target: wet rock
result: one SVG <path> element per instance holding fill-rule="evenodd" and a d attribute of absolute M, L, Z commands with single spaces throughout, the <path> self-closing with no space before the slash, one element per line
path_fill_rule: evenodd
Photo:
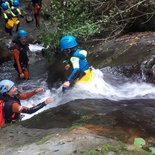
<path fill-rule="evenodd" d="M 117 153 L 110 151 L 112 152 L 108 152 L 107 155 L 117 155 Z"/>
<path fill-rule="evenodd" d="M 125 148 L 129 151 L 133 151 L 137 149 L 135 146 L 136 145 L 129 145 Z"/>
<path fill-rule="evenodd" d="M 106 66 L 124 66 L 124 74 L 128 76 L 132 74 L 137 70 L 136 74 L 141 72 L 141 65 L 145 60 L 147 64 L 144 64 L 146 72 L 150 76 L 154 76 L 154 69 L 153 64 L 154 66 L 154 60 L 152 60 L 154 54 L 155 48 L 154 43 L 155 37 L 155 33 L 147 32 L 145 33 L 134 33 L 136 34 L 122 36 L 114 40 L 110 40 L 106 42 L 101 42 L 97 44 L 96 43 L 95 49 L 90 49 L 90 56 L 89 60 L 92 65 L 98 68 L 102 68 Z M 129 68 L 128 67 L 128 66 L 134 66 Z M 151 72 L 152 75 L 150 75 L 150 73 Z"/>
<path fill-rule="evenodd" d="M 12 54 L 7 48 L 2 45 L 0 45 L 0 64 L 1 64 L 6 61 L 10 60 L 12 58 Z"/>
<path fill-rule="evenodd" d="M 33 20 L 32 16 L 28 15 L 26 17 L 26 22 L 29 23 L 33 21 Z"/>
<path fill-rule="evenodd" d="M 143 79 L 147 82 L 151 82 L 154 83 L 155 81 L 155 55 L 152 55 L 152 56 L 143 62 L 141 66 L 142 71 L 143 75 Z"/>

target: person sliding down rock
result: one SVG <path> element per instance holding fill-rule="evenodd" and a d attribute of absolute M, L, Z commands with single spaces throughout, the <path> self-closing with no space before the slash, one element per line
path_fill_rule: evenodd
<path fill-rule="evenodd" d="M 76 80 L 81 78 L 85 75 L 87 71 L 91 71 L 91 69 L 88 62 L 86 58 L 87 56 L 87 51 L 83 50 L 82 51 L 79 47 L 78 49 L 78 44 L 76 38 L 73 36 L 67 35 L 69 36 L 63 36 L 60 40 L 60 47 L 63 52 L 68 60 L 68 64 L 65 67 L 65 68 L 67 71 L 70 67 L 70 65 L 73 69 L 71 74 L 68 78 L 66 82 L 64 82 L 63 87 L 63 91 L 71 86 Z"/>

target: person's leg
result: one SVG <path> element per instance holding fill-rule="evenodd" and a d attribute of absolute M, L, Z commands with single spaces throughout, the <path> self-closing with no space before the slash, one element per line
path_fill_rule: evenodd
<path fill-rule="evenodd" d="M 34 7 L 34 15 L 36 26 L 37 28 L 37 7 Z"/>
<path fill-rule="evenodd" d="M 12 35 L 12 28 L 9 29 L 5 27 L 5 30 L 7 34 L 8 32 L 11 37 Z"/>
<path fill-rule="evenodd" d="M 40 15 L 41 7 L 40 5 L 37 9 L 37 25 L 40 26 Z"/>
<path fill-rule="evenodd" d="M 34 15 L 36 23 L 36 27 L 39 27 L 40 25 L 40 14 L 41 6 L 36 6 L 34 9 Z"/>
<path fill-rule="evenodd" d="M 20 22 L 19 22 L 16 27 L 16 31 L 17 33 L 20 25 Z"/>
<path fill-rule="evenodd" d="M 29 78 L 29 74 L 28 69 L 24 69 L 24 76 L 25 80 L 28 80 Z"/>

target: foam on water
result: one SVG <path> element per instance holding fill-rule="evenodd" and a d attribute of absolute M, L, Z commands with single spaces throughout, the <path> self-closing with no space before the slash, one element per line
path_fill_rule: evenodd
<path fill-rule="evenodd" d="M 29 44 L 29 48 L 31 52 L 41 51 L 41 50 L 45 48 L 41 45 L 37 44 Z"/>
<path fill-rule="evenodd" d="M 26 115 L 23 119 L 27 119 L 40 112 L 53 107 L 78 99 L 84 99 L 88 98 L 99 99 L 120 100 L 141 99 L 155 99 L 155 89 L 154 85 L 143 82 L 131 81 L 127 81 L 118 85 L 118 80 L 117 82 L 118 79 L 111 84 L 112 83 L 108 82 L 102 71 L 98 69 L 93 69 L 93 79 L 88 83 L 83 84 L 79 84 L 75 86 L 71 89 L 67 91 L 63 95 L 62 90 L 62 85 L 61 87 L 57 89 L 53 88 L 49 89 L 45 80 L 40 81 L 42 80 L 41 79 L 37 80 L 29 80 L 28 83 L 26 82 L 20 84 L 19 87 L 24 88 L 24 87 L 28 87 L 27 91 L 28 90 L 31 90 L 37 87 L 43 87 L 45 88 L 45 92 L 41 93 L 38 94 L 28 100 L 20 102 L 23 103 L 21 104 L 30 107 L 39 103 L 43 102 L 47 97 L 51 96 L 54 98 L 54 102 L 43 108 L 37 112 L 31 115 Z M 38 51 L 43 49 L 43 47 L 39 45 L 34 45 L 30 44 L 30 50 L 33 51 Z M 114 75 L 109 75 L 112 76 L 116 76 Z M 122 80 L 121 77 L 119 80 Z"/>
<path fill-rule="evenodd" d="M 40 93 L 31 98 L 27 101 L 22 101 L 22 105 L 28 106 L 30 107 L 44 101 L 47 97 L 51 96 L 54 98 L 54 102 L 45 107 L 34 114 L 32 115 L 25 115 L 27 116 L 23 119 L 27 119 L 40 112 L 50 108 L 55 107 L 59 105 L 64 104 L 70 101 L 72 101 L 76 99 L 84 99 L 88 98 L 99 99 L 120 100 L 139 99 L 154 99 L 155 97 L 155 88 L 153 85 L 142 82 L 128 82 L 118 86 L 111 85 L 104 80 L 104 74 L 98 69 L 93 69 L 94 74 L 93 79 L 89 83 L 81 84 L 76 85 L 75 87 L 67 91 L 63 95 L 62 90 L 62 86 L 58 89 L 53 88 L 52 90 L 49 90 L 45 81 L 40 82 L 39 80 L 37 81 L 29 81 L 28 85 L 32 88 L 37 86 L 46 88 L 46 92 Z M 18 86 L 22 88 L 25 87 L 29 87 L 24 83 Z"/>

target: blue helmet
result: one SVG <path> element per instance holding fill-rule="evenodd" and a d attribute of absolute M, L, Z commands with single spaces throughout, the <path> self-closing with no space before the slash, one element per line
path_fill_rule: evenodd
<path fill-rule="evenodd" d="M 0 91 L 2 94 L 5 93 L 9 92 L 14 85 L 14 82 L 13 82 L 9 80 L 4 80 L 0 81 Z"/>
<path fill-rule="evenodd" d="M 18 7 L 19 5 L 19 1 L 18 0 L 14 0 L 13 2 L 13 6 L 14 6 Z"/>
<path fill-rule="evenodd" d="M 67 35 L 69 36 L 65 36 L 60 39 L 60 48 L 63 50 L 72 48 L 77 46 L 78 44 L 75 37 L 73 36 Z"/>
<path fill-rule="evenodd" d="M 19 30 L 18 32 L 18 36 L 19 38 L 22 37 L 27 37 L 28 34 L 27 31 L 23 30 Z"/>
<path fill-rule="evenodd" d="M 8 9 L 8 5 L 6 3 L 2 3 L 2 5 L 1 5 L 4 10 L 7 10 Z"/>

